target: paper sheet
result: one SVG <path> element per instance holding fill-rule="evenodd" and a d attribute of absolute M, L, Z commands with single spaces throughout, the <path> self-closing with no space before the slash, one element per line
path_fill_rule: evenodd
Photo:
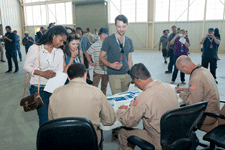
<path fill-rule="evenodd" d="M 48 81 L 44 89 L 44 91 L 51 93 L 53 93 L 55 89 L 59 87 L 64 85 L 67 79 L 67 74 L 62 72 L 56 71 L 56 76 L 48 80 Z"/>

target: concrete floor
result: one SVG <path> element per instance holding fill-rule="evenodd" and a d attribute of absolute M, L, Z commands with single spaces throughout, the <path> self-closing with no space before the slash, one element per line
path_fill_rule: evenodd
<path fill-rule="evenodd" d="M 5 71 L 7 71 L 7 63 L 0 63 L 0 105 L 0 140 L 0 150 L 28 150 L 35 149 L 36 145 L 36 137 L 38 129 L 38 117 L 36 111 L 25 113 L 22 107 L 18 106 L 23 95 L 23 91 L 25 83 L 25 72 L 22 68 L 25 58 L 25 51 L 23 46 L 21 46 L 21 49 L 23 57 L 23 61 L 19 63 L 20 70 L 19 73 L 13 74 L 5 74 Z M 164 62 L 162 56 L 161 52 L 157 51 L 143 50 L 136 50 L 133 54 L 133 58 L 134 64 L 140 62 L 144 63 L 149 70 L 154 80 L 160 80 L 163 82 L 170 83 L 172 74 L 167 74 L 163 73 L 167 70 L 167 65 L 162 62 Z M 225 59 L 225 54 L 219 54 L 221 59 L 218 63 L 217 75 L 219 84 L 218 85 L 221 100 L 225 100 L 225 92 L 224 94 L 225 86 L 225 77 L 224 73 L 225 65 L 224 61 Z M 105 139 L 104 144 L 104 150 L 114 150 L 118 149 L 118 145 L 117 141 L 112 138 L 110 130 L 103 133 Z M 190 55 L 191 59 L 198 65 L 201 61 L 201 54 L 192 52 Z M 205 133 L 198 131 L 197 133 L 200 140 Z M 180 78 L 179 75 L 175 83 L 176 84 L 180 83 Z M 107 95 L 111 95 L 110 87 L 108 87 Z M 131 84 L 130 90 L 135 90 L 136 88 Z M 189 80 L 189 76 L 185 76 L 187 84 Z M 29 91 L 27 90 L 25 95 L 29 95 Z"/>

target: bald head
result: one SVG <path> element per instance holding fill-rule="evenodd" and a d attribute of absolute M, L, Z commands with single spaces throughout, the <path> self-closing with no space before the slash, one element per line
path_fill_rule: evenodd
<path fill-rule="evenodd" d="M 179 57 L 176 62 L 176 66 L 184 67 L 182 66 L 186 65 L 189 65 L 193 63 L 189 57 L 185 55 L 183 55 Z"/>
<path fill-rule="evenodd" d="M 191 72 L 196 66 L 188 56 L 184 55 L 181 56 L 177 59 L 176 64 L 177 69 L 186 74 L 190 74 Z"/>

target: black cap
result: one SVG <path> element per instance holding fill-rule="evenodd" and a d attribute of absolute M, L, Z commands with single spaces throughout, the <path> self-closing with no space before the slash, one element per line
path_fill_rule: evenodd
<path fill-rule="evenodd" d="M 214 32 L 214 28 L 210 28 L 209 27 L 208 32 Z"/>
<path fill-rule="evenodd" d="M 80 30 L 83 31 L 81 27 L 77 27 L 76 30 Z"/>

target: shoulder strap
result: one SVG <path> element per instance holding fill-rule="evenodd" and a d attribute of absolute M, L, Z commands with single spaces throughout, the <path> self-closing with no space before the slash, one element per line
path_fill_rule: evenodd
<path fill-rule="evenodd" d="M 38 57 L 39 69 L 40 71 L 40 46 L 38 46 L 38 50 L 39 56 Z M 40 87 L 40 78 L 41 78 L 39 74 L 38 85 L 38 95 L 39 97 Z"/>
<path fill-rule="evenodd" d="M 29 77 L 29 73 L 27 73 L 26 76 L 26 81 L 24 90 L 23 99 L 25 96 L 25 94 L 28 81 Z M 38 51 L 39 55 L 38 59 L 39 65 L 39 71 L 40 69 L 40 46 L 38 46 Z M 40 76 L 39 74 L 38 87 L 38 95 L 39 97 L 40 87 Z"/>

